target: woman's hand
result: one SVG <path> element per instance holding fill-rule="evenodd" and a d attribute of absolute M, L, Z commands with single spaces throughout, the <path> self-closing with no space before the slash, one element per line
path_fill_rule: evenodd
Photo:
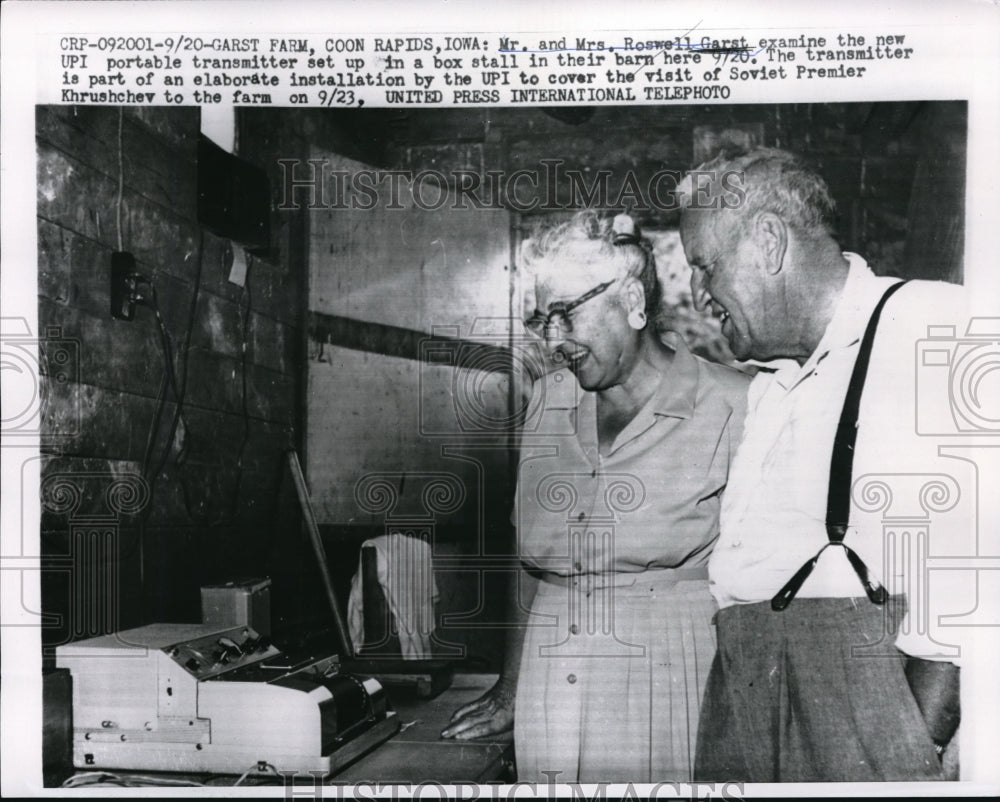
<path fill-rule="evenodd" d="M 467 740 L 507 732 L 513 728 L 515 699 L 523 645 L 524 631 L 530 610 L 534 600 L 539 580 L 520 568 L 516 573 L 508 593 L 508 617 L 509 627 L 503 665 L 499 678 L 492 688 L 479 698 L 455 711 L 448 725 L 441 733 L 441 737 Z"/>
<path fill-rule="evenodd" d="M 461 707 L 453 714 L 449 724 L 441 733 L 441 737 L 466 740 L 509 731 L 513 728 L 515 691 L 513 684 L 501 678 L 491 689 L 478 699 Z"/>

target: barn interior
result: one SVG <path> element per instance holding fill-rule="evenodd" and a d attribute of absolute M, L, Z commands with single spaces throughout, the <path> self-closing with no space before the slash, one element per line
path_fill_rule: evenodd
<path fill-rule="evenodd" d="M 838 240 L 882 274 L 962 282 L 967 105 L 960 101 L 829 104 L 314 110 L 239 108 L 230 149 L 206 140 L 199 108 L 47 106 L 36 109 L 39 346 L 42 663 L 51 669 L 61 645 L 158 622 L 198 622 L 203 614 L 202 587 L 269 579 L 270 631 L 276 644 L 340 651 L 329 593 L 345 612 L 363 541 L 400 532 L 429 542 L 437 591 L 432 654 L 462 674 L 496 674 L 504 657 L 504 587 L 517 564 L 510 513 L 517 470 L 516 430 L 536 368 L 521 322 L 533 285 L 519 253 L 535 224 L 588 204 L 631 214 L 654 240 L 666 294 L 661 323 L 680 332 L 706 358 L 729 360 L 716 322 L 692 309 L 675 208 L 655 195 L 657 176 L 683 174 L 725 147 L 758 144 L 796 150 L 817 164 L 838 202 Z M 300 464 L 326 562 L 320 566 L 293 464 Z M 114 266 L 136 278 L 114 299 Z"/>

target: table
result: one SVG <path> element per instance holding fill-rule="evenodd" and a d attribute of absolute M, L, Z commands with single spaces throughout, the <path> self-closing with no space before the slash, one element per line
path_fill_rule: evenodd
<path fill-rule="evenodd" d="M 513 781 L 513 738 L 510 732 L 471 741 L 444 740 L 439 737 L 456 708 L 479 697 L 494 684 L 497 675 L 456 673 L 449 689 L 433 699 L 418 699 L 411 695 L 390 694 L 390 701 L 400 719 L 402 730 L 392 738 L 326 780 L 326 784 L 373 783 L 404 783 L 435 782 L 443 784 L 467 782 Z"/>

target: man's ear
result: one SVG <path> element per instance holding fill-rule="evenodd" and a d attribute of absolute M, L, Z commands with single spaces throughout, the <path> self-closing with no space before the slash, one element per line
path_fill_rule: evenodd
<path fill-rule="evenodd" d="M 777 275 L 782 269 L 788 245 L 788 228 L 784 221 L 778 216 L 771 212 L 761 212 L 754 221 L 754 232 L 757 243 L 763 256 L 766 270 L 769 275 Z"/>

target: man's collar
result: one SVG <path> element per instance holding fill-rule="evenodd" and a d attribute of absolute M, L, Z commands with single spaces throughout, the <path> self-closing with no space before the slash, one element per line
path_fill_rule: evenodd
<path fill-rule="evenodd" d="M 753 364 L 774 372 L 774 380 L 785 390 L 791 389 L 798 381 L 812 373 L 816 366 L 832 351 L 848 347 L 860 341 L 872 312 L 885 289 L 884 281 L 875 275 L 861 256 L 851 252 L 842 252 L 849 265 L 849 271 L 832 317 L 819 343 L 807 360 L 800 366 L 797 361 L 790 359 L 780 359 L 767 362 L 748 361 Z"/>
<path fill-rule="evenodd" d="M 833 349 L 848 347 L 861 339 L 871 315 L 884 290 L 883 282 L 878 279 L 861 256 L 850 252 L 842 253 L 849 263 L 849 272 L 836 307 L 835 312 L 819 344 L 811 356 L 810 360 L 824 355 Z"/>

